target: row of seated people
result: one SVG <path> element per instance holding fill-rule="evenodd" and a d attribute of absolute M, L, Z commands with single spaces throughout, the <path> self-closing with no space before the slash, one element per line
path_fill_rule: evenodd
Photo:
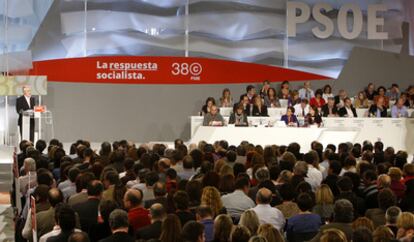
<path fill-rule="evenodd" d="M 149 241 L 154 242 L 300 242 L 304 241 L 371 242 L 412 241 L 414 234 L 414 164 L 408 162 L 406 151 L 396 151 L 380 142 L 373 144 L 367 141 L 362 144 L 343 143 L 336 146 L 331 144 L 324 147 L 321 143 L 313 142 L 308 153 L 302 153 L 299 144 L 263 146 L 243 142 L 237 146 L 230 145 L 224 140 L 210 144 L 203 142 L 187 145 L 177 138 L 173 149 L 161 144 L 135 146 L 132 142 L 122 141 L 111 143 L 103 142 L 99 152 L 93 151 L 88 141 L 78 140 L 67 154 L 58 140 L 52 140 L 47 149 L 44 141 L 38 141 L 34 147 L 30 141 L 22 141 L 17 159 L 20 190 L 25 198 L 35 196 L 36 214 L 32 217 L 27 201 L 16 219 L 16 242 L 32 240 L 32 218 L 37 220 L 37 239 L 42 242 L 90 241 L 111 242 Z"/>
<path fill-rule="evenodd" d="M 374 90 L 374 86 L 371 82 L 364 92 L 362 91 L 354 98 L 348 96 L 345 90 L 340 90 L 337 96 L 332 95 L 330 85 L 326 85 L 323 89 L 319 89 L 314 92 L 310 86 L 310 82 L 305 82 L 304 87 L 296 91 L 291 92 L 286 96 L 282 96 L 283 99 L 279 99 L 274 88 L 270 87 L 270 82 L 264 82 L 263 87 L 257 96 L 255 86 L 249 85 L 246 89 L 246 93 L 241 95 L 239 101 L 233 104 L 233 100 L 229 89 L 224 89 L 222 97 L 220 99 L 220 107 L 233 107 L 234 111 L 239 104 L 243 104 L 244 110 L 248 116 L 268 116 L 267 108 L 272 108 L 281 107 L 281 100 L 287 100 L 287 107 L 293 106 L 297 110 L 304 109 L 305 113 L 311 107 L 317 107 L 321 113 L 325 113 L 325 116 L 357 116 L 356 112 L 351 111 L 357 108 L 369 109 L 366 116 L 373 117 L 408 117 L 408 108 L 414 108 L 414 87 L 410 86 L 406 92 L 400 93 L 398 86 L 394 83 L 388 92 L 384 87 L 379 87 L 377 92 Z M 207 114 L 210 110 L 211 106 L 216 105 L 216 100 L 212 97 L 208 97 L 202 109 L 202 114 Z M 281 90 L 289 90 L 289 82 L 282 83 L 280 93 L 285 93 Z M 345 106 L 347 112 L 339 112 Z M 389 108 L 392 111 L 388 112 Z"/>

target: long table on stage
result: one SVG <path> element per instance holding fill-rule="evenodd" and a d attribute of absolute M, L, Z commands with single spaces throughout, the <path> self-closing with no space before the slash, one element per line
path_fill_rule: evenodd
<path fill-rule="evenodd" d="M 312 141 L 320 141 L 325 147 L 328 143 L 337 145 L 343 142 L 361 143 L 366 140 L 373 142 L 380 140 L 383 142 L 385 147 L 391 146 L 398 150 L 406 150 L 409 154 L 414 153 L 414 119 L 408 118 L 401 118 L 397 119 L 389 118 L 327 118 L 323 119 L 323 127 L 319 128 L 311 127 L 307 128 L 297 127 L 264 127 L 273 122 L 271 118 L 262 118 L 258 121 L 256 117 L 257 126 L 245 127 L 212 127 L 200 126 L 194 127 L 194 132 L 190 141 L 192 143 L 197 143 L 203 140 L 209 143 L 213 143 L 219 140 L 227 140 L 230 145 L 239 145 L 241 141 L 248 141 L 252 143 L 264 146 L 273 144 L 280 145 L 287 145 L 292 142 L 296 142 L 300 144 L 304 151 L 308 150 Z M 201 117 L 191 117 L 195 119 Z"/>

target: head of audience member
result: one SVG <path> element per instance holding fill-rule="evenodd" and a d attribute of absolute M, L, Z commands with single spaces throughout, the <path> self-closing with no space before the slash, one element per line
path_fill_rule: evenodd
<path fill-rule="evenodd" d="M 255 211 L 253 210 L 247 210 L 242 213 L 239 221 L 239 225 L 242 225 L 249 229 L 251 235 L 256 235 L 259 225 L 260 225 L 258 217 Z"/>
<path fill-rule="evenodd" d="M 51 206 L 54 207 L 58 204 L 63 202 L 63 196 L 62 191 L 56 188 L 51 188 L 48 192 L 48 200 Z"/>
<path fill-rule="evenodd" d="M 124 207 L 128 210 L 130 210 L 134 208 L 140 207 L 142 206 L 143 194 L 141 190 L 137 189 L 129 189 L 125 194 L 123 199 Z"/>
<path fill-rule="evenodd" d="M 163 221 L 165 218 L 167 214 L 166 215 L 166 211 L 162 204 L 158 203 L 156 203 L 152 205 L 149 210 L 150 210 L 150 214 L 151 222 L 153 223 L 159 221 Z"/>
<path fill-rule="evenodd" d="M 217 241 L 224 242 L 228 242 L 230 239 L 233 226 L 233 222 L 230 216 L 226 214 L 221 214 L 216 217 L 214 221 L 214 240 Z"/>
<path fill-rule="evenodd" d="M 341 100 L 344 100 L 347 96 L 347 92 L 346 91 L 342 89 L 343 90 L 339 90 L 338 95 Z"/>
<path fill-rule="evenodd" d="M 320 238 L 320 242 L 348 242 L 347 238 L 344 232 L 341 230 L 334 228 L 330 229 L 327 229 L 323 231 L 321 236 Z"/>
<path fill-rule="evenodd" d="M 177 210 L 181 211 L 185 211 L 188 210 L 189 206 L 189 197 L 187 193 L 183 191 L 178 191 L 174 194 L 173 198 L 173 202 L 176 209 Z"/>
<path fill-rule="evenodd" d="M 340 199 L 336 201 L 334 207 L 334 221 L 340 223 L 351 223 L 353 219 L 353 207 L 352 203 L 348 200 L 344 199 Z"/>
<path fill-rule="evenodd" d="M 393 232 L 389 227 L 382 225 L 376 228 L 372 234 L 373 240 L 373 242 L 389 242 L 393 241 L 394 238 L 395 240 L 395 236 Z"/>
<path fill-rule="evenodd" d="M 185 242 L 205 242 L 204 225 L 195 221 L 189 221 L 183 226 L 182 233 L 182 241 Z"/>
<path fill-rule="evenodd" d="M 263 237 L 265 238 L 267 242 L 282 242 L 284 241 L 283 237 L 280 232 L 280 231 L 270 224 L 263 224 L 259 226 L 257 233 L 258 235 Z"/>
<path fill-rule="evenodd" d="M 307 99 L 302 99 L 300 103 L 301 108 L 304 109 L 306 108 L 309 102 Z"/>
<path fill-rule="evenodd" d="M 161 229 L 160 241 L 171 242 L 178 242 L 182 241 L 181 236 L 182 230 L 182 226 L 180 220 L 177 215 L 173 214 L 168 214 L 164 220 L 162 224 Z"/>
<path fill-rule="evenodd" d="M 316 190 L 315 197 L 315 203 L 318 205 L 322 205 L 333 204 L 334 202 L 334 196 L 330 188 L 327 184 L 323 184 Z"/>
<path fill-rule="evenodd" d="M 165 183 L 161 182 L 157 182 L 154 184 L 153 191 L 154 197 L 157 198 L 165 197 L 167 193 L 166 187 Z"/>
<path fill-rule="evenodd" d="M 36 201 L 36 205 L 38 203 L 48 203 L 49 199 L 49 195 L 48 192 L 50 188 L 49 186 L 42 184 L 40 185 L 38 185 L 34 190 L 33 195 Z"/>
<path fill-rule="evenodd" d="M 244 242 L 248 242 L 251 236 L 251 234 L 248 228 L 242 225 L 236 225 L 231 235 L 231 241 Z"/>
<path fill-rule="evenodd" d="M 92 180 L 87 186 L 87 193 L 89 198 L 92 198 L 101 199 L 101 196 L 104 189 L 103 184 L 98 180 Z"/>
<path fill-rule="evenodd" d="M 361 91 L 360 91 L 357 96 L 357 100 L 358 98 L 361 102 L 363 102 L 367 99 L 366 96 L 365 92 Z M 362 103 L 360 103 L 362 104 L 364 103 Z"/>
<path fill-rule="evenodd" d="M 265 188 L 260 188 L 262 189 L 259 189 L 256 195 L 256 203 L 259 204 L 270 204 L 270 203 L 272 199 L 272 193 L 269 189 Z"/>
<path fill-rule="evenodd" d="M 159 180 L 159 176 L 157 172 L 153 171 L 151 171 L 147 173 L 144 178 L 146 186 L 149 187 L 153 187 L 155 183 Z"/>
<path fill-rule="evenodd" d="M 400 239 L 406 237 L 406 236 L 414 233 L 414 214 L 410 212 L 402 212 L 398 218 L 397 221 L 397 229 L 398 227 L 397 239 Z"/>
<path fill-rule="evenodd" d="M 384 97 L 386 92 L 386 88 L 383 86 L 379 86 L 381 87 L 378 87 L 377 91 L 378 95 Z"/>
<path fill-rule="evenodd" d="M 397 223 L 397 221 L 402 212 L 400 208 L 396 206 L 390 206 L 386 211 L 385 215 L 386 225 L 396 225 Z"/>
<path fill-rule="evenodd" d="M 302 212 L 306 212 L 310 211 L 313 207 L 314 206 L 314 202 L 311 196 L 307 193 L 300 193 L 297 198 L 296 201 L 297 204 L 299 208 Z"/>
<path fill-rule="evenodd" d="M 90 242 L 90 240 L 88 234 L 84 232 L 75 232 L 71 234 L 68 239 L 68 242 Z"/>
<path fill-rule="evenodd" d="M 332 92 L 332 87 L 328 84 L 324 86 L 323 89 L 323 94 L 331 94 Z"/>
<path fill-rule="evenodd" d="M 85 172 L 87 173 L 81 173 L 81 174 L 77 176 L 76 181 L 76 190 L 77 192 L 81 192 L 83 190 L 87 189 L 88 184 L 93 180 L 95 179 L 94 174 L 89 172 Z"/>
<path fill-rule="evenodd" d="M 373 83 L 369 83 L 367 86 L 366 90 L 368 94 L 373 94 L 375 91 L 375 85 Z"/>
<path fill-rule="evenodd" d="M 414 176 L 414 164 L 412 163 L 408 163 L 404 165 L 403 170 L 404 177 L 410 177 Z"/>
<path fill-rule="evenodd" d="M 24 160 L 24 170 L 25 174 L 28 174 L 30 172 L 36 172 L 36 161 L 32 158 L 27 158 L 25 159 Z"/>
<path fill-rule="evenodd" d="M 352 228 L 355 230 L 359 228 L 364 228 L 368 229 L 371 233 L 374 231 L 374 224 L 372 220 L 366 217 L 358 217 L 352 224 Z"/>
<path fill-rule="evenodd" d="M 117 233 L 118 232 L 122 232 L 127 233 L 128 231 L 129 224 L 128 219 L 128 213 L 121 209 L 115 209 L 110 213 L 109 220 L 109 225 L 113 234 Z"/>
<path fill-rule="evenodd" d="M 310 81 L 306 81 L 305 83 L 304 81 L 304 88 L 306 89 L 310 89 L 311 88 L 311 84 Z"/>
<path fill-rule="evenodd" d="M 199 222 L 203 220 L 212 219 L 213 219 L 213 212 L 211 208 L 208 206 L 202 205 L 198 207 L 196 211 L 196 218 Z"/>
<path fill-rule="evenodd" d="M 223 207 L 222 201 L 221 200 L 220 193 L 218 189 L 212 186 L 206 186 L 208 187 L 204 187 L 201 199 L 201 205 L 207 206 L 211 208 L 213 212 L 213 216 L 217 216 L 220 212 L 220 211 Z"/>
<path fill-rule="evenodd" d="M 75 212 L 70 206 L 65 204 L 61 204 L 57 212 L 57 222 L 60 228 L 63 232 L 68 232 L 73 231 L 76 225 L 76 216 Z"/>
<path fill-rule="evenodd" d="M 275 89 L 270 87 L 271 88 L 268 88 L 267 92 L 267 96 L 270 98 L 275 98 L 276 96 L 276 90 Z"/>
<path fill-rule="evenodd" d="M 293 172 L 295 176 L 304 177 L 305 177 L 308 171 L 308 166 L 306 162 L 302 161 L 297 161 L 293 169 Z"/>

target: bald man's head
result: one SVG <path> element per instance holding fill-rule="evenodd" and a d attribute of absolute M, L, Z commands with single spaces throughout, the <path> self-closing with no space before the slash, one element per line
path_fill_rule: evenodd
<path fill-rule="evenodd" d="M 163 220 L 164 216 L 165 218 L 166 213 L 165 209 L 162 204 L 158 203 L 154 203 L 150 208 L 150 213 L 152 221 Z"/>
<path fill-rule="evenodd" d="M 143 194 L 141 190 L 137 189 L 130 189 L 125 193 L 124 198 L 124 206 L 128 209 L 134 208 L 140 206 L 142 202 L 143 198 Z"/>
<path fill-rule="evenodd" d="M 54 207 L 59 203 L 63 202 L 63 195 L 61 191 L 57 188 L 51 188 L 48 192 L 48 199 L 52 207 Z"/>
<path fill-rule="evenodd" d="M 257 204 L 270 204 L 270 203 L 272 199 L 272 193 L 269 189 L 265 188 L 260 188 L 262 189 L 259 189 L 256 195 L 256 200 Z"/>

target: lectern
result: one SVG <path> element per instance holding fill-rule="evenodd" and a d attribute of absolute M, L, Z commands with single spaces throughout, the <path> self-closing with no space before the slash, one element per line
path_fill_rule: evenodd
<path fill-rule="evenodd" d="M 22 140 L 30 140 L 30 121 L 33 117 L 34 121 L 34 143 L 40 139 L 44 140 L 47 142 L 54 138 L 53 119 L 52 112 L 48 110 L 40 112 L 37 112 L 32 110 L 28 110 L 23 112 L 22 123 Z"/>

